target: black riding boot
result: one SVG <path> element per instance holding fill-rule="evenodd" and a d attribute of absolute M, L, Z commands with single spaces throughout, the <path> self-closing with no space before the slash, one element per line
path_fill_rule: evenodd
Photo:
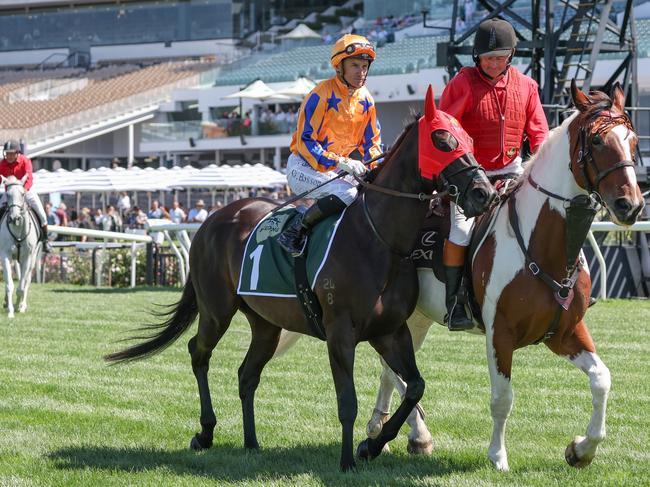
<path fill-rule="evenodd" d="M 450 331 L 460 331 L 472 329 L 474 325 L 471 319 L 467 314 L 465 303 L 466 290 L 463 281 L 464 268 L 461 266 L 444 266 L 446 281 L 446 305 L 448 314 L 446 318 L 447 324 Z"/>
<path fill-rule="evenodd" d="M 339 197 L 332 195 L 320 199 L 302 214 L 297 215 L 290 224 L 278 237 L 278 244 L 286 251 L 295 256 L 299 256 L 303 253 L 307 239 L 307 235 L 312 228 L 319 222 L 328 217 L 339 212 L 347 206 Z"/>
<path fill-rule="evenodd" d="M 53 250 L 51 245 L 49 241 L 48 240 L 48 231 L 47 224 L 43 224 L 41 228 L 40 242 L 42 242 L 42 249 L 44 253 L 49 253 Z"/>
<path fill-rule="evenodd" d="M 0 206 L 0 221 L 1 221 L 7 209 L 7 207 L 5 206 Z"/>

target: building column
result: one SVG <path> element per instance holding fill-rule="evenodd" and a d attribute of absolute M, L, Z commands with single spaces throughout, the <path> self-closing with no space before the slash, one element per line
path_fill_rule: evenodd
<path fill-rule="evenodd" d="M 127 167 L 129 168 L 133 166 L 134 160 L 134 124 L 130 124 L 128 127 L 128 148 Z"/>
<path fill-rule="evenodd" d="M 277 170 L 280 170 L 281 164 L 281 147 L 275 147 L 275 151 L 273 161 L 274 168 Z"/>
<path fill-rule="evenodd" d="M 260 148 L 260 162 L 261 164 L 265 164 L 265 150 L 264 148 Z"/>

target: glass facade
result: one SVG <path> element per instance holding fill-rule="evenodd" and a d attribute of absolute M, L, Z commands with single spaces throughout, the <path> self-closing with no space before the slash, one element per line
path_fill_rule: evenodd
<path fill-rule="evenodd" d="M 191 0 L 187 1 L 162 1 L 129 3 L 76 7 L 45 8 L 0 15 L 0 51 L 70 47 L 72 49 L 86 49 L 91 46 L 136 43 L 186 41 L 237 37 L 248 29 L 248 18 L 242 18 L 247 12 L 234 2 L 225 0 Z"/>

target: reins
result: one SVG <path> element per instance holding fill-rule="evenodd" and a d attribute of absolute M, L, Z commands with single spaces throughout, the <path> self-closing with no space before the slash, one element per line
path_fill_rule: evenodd
<path fill-rule="evenodd" d="M 269 214 L 274 214 L 274 213 L 292 203 L 301 199 L 305 197 L 309 194 L 319 189 L 332 182 L 348 175 L 348 173 L 342 171 L 336 176 L 318 185 L 313 188 L 303 192 L 289 199 L 282 204 L 273 209 Z M 386 156 L 388 154 L 384 152 L 373 158 L 365 162 L 364 165 L 368 166 L 370 164 Z"/>

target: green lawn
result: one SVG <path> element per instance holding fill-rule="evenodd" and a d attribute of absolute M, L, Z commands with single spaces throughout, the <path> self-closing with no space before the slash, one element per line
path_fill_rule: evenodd
<path fill-rule="evenodd" d="M 562 359 L 553 356 L 543 345 L 516 352 L 513 370 L 515 405 L 508 426 L 507 441 L 511 471 L 505 474 L 494 472 L 486 455 L 491 430 L 488 377 L 482 337 L 449 333 L 435 326 L 417 358 L 427 386 L 423 404 L 434 439 L 433 456 L 413 458 L 406 453 L 406 428 L 391 445 L 393 451 L 347 475 L 338 472 L 340 429 L 325 345 L 314 339 L 302 339 L 288 355 L 267 365 L 256 398 L 257 425 L 262 451 L 254 455 L 243 451 L 241 413 L 235 374 L 247 348 L 250 330 L 239 315 L 213 354 L 210 371 L 212 394 L 218 419 L 214 448 L 199 455 L 188 450 L 189 441 L 198 428 L 198 395 L 185 346 L 197 325 L 169 349 L 150 360 L 124 366 L 105 366 L 101 355 L 124 346 L 116 342 L 146 320 L 153 303 L 169 303 L 180 297 L 178 291 L 152 289 L 136 291 L 33 284 L 27 313 L 10 321 L 0 316 L 0 485 L 153 485 L 157 486 L 236 485 L 518 485 L 650 485 L 650 301 L 603 301 L 589 311 L 588 322 L 602 358 L 611 370 L 613 382 L 608 411 L 608 436 L 591 467 L 577 471 L 564 463 L 564 449 L 574 435 L 583 434 L 590 416 L 591 402 L 587 378 Z M 380 367 L 374 352 L 364 343 L 358 349 L 355 374 L 360 410 L 355 432 L 355 444 L 364 438 L 365 422 L 373 408 Z"/>

